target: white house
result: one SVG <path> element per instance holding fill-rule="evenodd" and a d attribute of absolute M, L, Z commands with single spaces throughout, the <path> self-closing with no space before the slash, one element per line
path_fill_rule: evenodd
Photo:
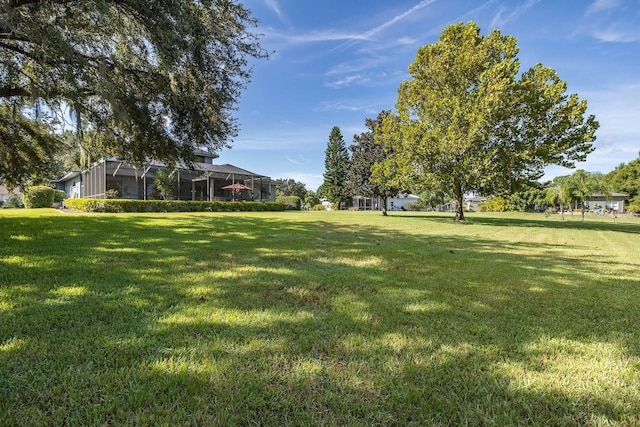
<path fill-rule="evenodd" d="M 387 210 L 392 211 L 405 210 L 405 206 L 409 204 L 417 202 L 420 198 L 418 196 L 411 194 L 404 193 L 400 193 L 395 197 L 391 197 L 387 199 Z"/>

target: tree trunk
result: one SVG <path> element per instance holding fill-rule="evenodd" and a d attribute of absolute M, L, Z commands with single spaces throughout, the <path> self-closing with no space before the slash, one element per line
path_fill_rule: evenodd
<path fill-rule="evenodd" d="M 565 219 L 564 216 L 564 212 L 563 205 L 564 204 L 560 203 L 560 208 L 561 220 L 565 221 L 563 220 Z"/>
<path fill-rule="evenodd" d="M 461 221 L 465 219 L 464 217 L 463 202 L 463 196 L 462 191 L 459 187 L 455 192 L 456 204 L 456 213 L 455 220 L 457 221 Z"/>
<path fill-rule="evenodd" d="M 381 198 L 382 206 L 382 214 L 383 216 L 387 216 L 387 198 L 386 196 Z"/>

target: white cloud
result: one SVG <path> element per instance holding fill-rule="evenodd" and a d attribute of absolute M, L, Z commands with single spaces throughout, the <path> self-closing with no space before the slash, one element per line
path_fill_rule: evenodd
<path fill-rule="evenodd" d="M 598 170 L 605 173 L 611 170 L 622 161 L 630 161 L 638 156 L 640 136 L 640 123 L 637 119 L 637 113 L 640 109 L 640 83 L 621 83 L 616 85 L 611 85 L 593 90 L 580 92 L 581 96 L 588 100 L 589 106 L 588 114 L 594 114 L 601 125 L 596 134 L 597 138 L 595 143 L 596 151 L 589 155 L 586 165 L 593 171 Z"/>
<path fill-rule="evenodd" d="M 437 1 L 438 0 L 423 0 L 416 5 L 402 13 L 381 24 L 366 31 L 360 34 L 360 37 L 356 39 L 350 40 L 342 45 L 337 47 L 336 49 L 341 49 L 347 47 L 356 41 L 363 40 L 372 40 L 376 35 L 393 26 L 424 8 Z"/>
<path fill-rule="evenodd" d="M 315 174 L 297 171 L 289 171 L 279 174 L 283 177 L 286 177 L 286 179 L 294 179 L 295 181 L 304 183 L 307 190 L 311 190 L 315 192 L 319 186 L 323 183 L 324 179 L 323 174 Z"/>
<path fill-rule="evenodd" d="M 349 41 L 360 40 L 366 40 L 366 37 L 361 34 L 350 33 L 339 30 L 329 30 L 304 33 L 291 34 L 279 32 L 272 29 L 268 29 L 264 31 L 265 37 L 285 44 L 292 45 L 312 43 L 317 43 L 331 41 L 340 41 L 345 40 Z"/>
<path fill-rule="evenodd" d="M 497 28 L 501 27 L 510 22 L 516 18 L 524 13 L 540 1 L 541 0 L 527 0 L 525 3 L 517 5 L 514 9 L 513 7 L 509 14 L 507 8 L 503 7 L 500 9 L 494 17 L 490 25 L 491 28 Z"/>
<path fill-rule="evenodd" d="M 388 21 L 369 30 L 365 34 L 370 37 L 394 25 L 427 6 L 435 2 L 437 0 L 421 0 L 420 3 L 399 15 L 396 16 Z"/>
<path fill-rule="evenodd" d="M 341 111 L 345 111 L 358 112 L 362 111 L 368 114 L 377 114 L 378 110 L 376 107 L 380 105 L 379 103 L 373 104 L 363 105 L 349 104 L 342 101 L 328 101 L 322 103 L 318 106 L 313 109 L 314 112 Z"/>
<path fill-rule="evenodd" d="M 616 8 L 619 4 L 619 0 L 596 0 L 588 7 L 585 13 L 585 17 L 602 11 Z"/>
<path fill-rule="evenodd" d="M 588 7 L 584 15 L 583 30 L 590 34 L 594 38 L 602 42 L 611 43 L 628 43 L 635 42 L 640 40 L 640 16 L 634 8 L 630 8 L 617 0 L 597 0 Z"/>
<path fill-rule="evenodd" d="M 329 87 L 335 88 L 339 88 L 359 84 L 364 84 L 370 81 L 370 78 L 364 76 L 360 74 L 356 74 L 352 75 L 349 75 L 337 80 L 325 84 Z"/>
<path fill-rule="evenodd" d="M 301 165 L 301 163 L 293 159 L 288 155 L 286 156 L 286 160 L 293 164 L 297 165 Z"/>
<path fill-rule="evenodd" d="M 605 42 L 618 43 L 629 43 L 634 42 L 640 40 L 640 31 L 636 29 L 634 30 L 621 28 L 619 27 L 611 26 L 604 29 L 596 29 L 592 31 L 592 36 L 598 40 Z"/>
<path fill-rule="evenodd" d="M 398 45 L 414 45 L 418 43 L 418 40 L 414 38 L 406 37 L 401 37 L 396 40 Z"/>
<path fill-rule="evenodd" d="M 265 0 L 265 3 L 269 9 L 271 9 L 281 20 L 285 17 L 284 16 L 277 0 Z"/>

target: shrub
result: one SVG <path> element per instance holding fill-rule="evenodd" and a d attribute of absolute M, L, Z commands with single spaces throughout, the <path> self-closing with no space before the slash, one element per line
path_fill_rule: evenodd
<path fill-rule="evenodd" d="M 110 189 L 106 190 L 106 198 L 109 199 L 114 199 L 118 198 L 119 193 L 117 189 Z"/>
<path fill-rule="evenodd" d="M 300 210 L 301 208 L 301 201 L 300 197 L 296 196 L 277 196 L 276 201 L 278 203 L 282 203 L 286 205 L 286 210 Z"/>
<path fill-rule="evenodd" d="M 52 188 L 45 186 L 34 186 L 30 187 L 23 192 L 23 203 L 26 208 L 47 208 L 51 207 L 54 202 L 54 191 Z"/>
<path fill-rule="evenodd" d="M 54 203 L 59 203 L 63 202 L 66 197 L 67 197 L 65 192 L 62 190 L 54 190 Z"/>
<path fill-rule="evenodd" d="M 404 205 L 404 209 L 408 211 L 420 211 L 427 210 L 427 208 L 424 203 L 419 203 L 419 201 L 417 201 L 412 203 L 408 203 Z"/>
<path fill-rule="evenodd" d="M 312 207 L 313 211 L 322 211 L 326 210 L 324 206 L 320 203 L 316 204 Z"/>
<path fill-rule="evenodd" d="M 154 200 L 112 199 L 85 199 L 78 198 L 74 199 L 66 199 L 65 205 L 71 209 L 75 209 L 87 212 L 107 212 L 111 213 L 126 212 L 208 212 L 257 211 L 283 211 L 287 208 L 285 204 L 276 202 L 240 202 L 198 201 Z"/>
<path fill-rule="evenodd" d="M 173 175 L 165 173 L 163 170 L 158 170 L 154 180 L 154 184 L 162 199 L 167 200 L 173 200 L 173 193 L 176 186 L 177 179 Z"/>
<path fill-rule="evenodd" d="M 636 196 L 630 199 L 627 207 L 627 211 L 634 213 L 640 213 L 640 195 L 636 195 Z"/>
<path fill-rule="evenodd" d="M 487 200 L 479 204 L 478 209 L 481 212 L 498 212 L 513 211 L 513 205 L 507 200 L 504 197 L 498 196 Z"/>

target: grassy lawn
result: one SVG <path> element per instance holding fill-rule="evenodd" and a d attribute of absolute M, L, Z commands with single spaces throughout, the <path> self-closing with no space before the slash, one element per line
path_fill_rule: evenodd
<path fill-rule="evenodd" d="M 351 212 L 153 214 L 60 214 L 52 210 L 0 210 L 0 425 L 413 425 L 640 425 L 640 220 L 570 216 L 562 223 L 557 216 L 517 214 L 469 214 L 466 223 L 454 223 L 451 214 L 396 213 L 385 219 L 379 213 Z"/>

